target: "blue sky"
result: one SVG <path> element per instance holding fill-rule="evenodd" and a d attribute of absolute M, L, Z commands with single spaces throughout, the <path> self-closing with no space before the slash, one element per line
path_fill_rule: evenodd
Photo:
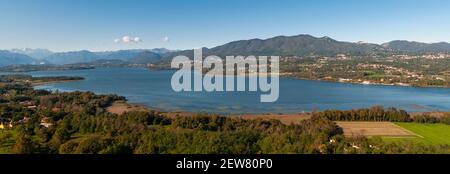
<path fill-rule="evenodd" d="M 268 38 L 280 35 L 310 34 L 318 37 L 327 36 L 343 41 L 361 41 L 381 43 L 396 39 L 429 42 L 450 41 L 450 1 L 436 0 L 280 0 L 138 0 L 0 0 L 0 49 L 21 48 L 27 47 L 34 48 L 46 48 L 56 51 L 78 50 L 85 49 L 94 51 L 142 48 L 156 48 L 163 47 L 171 49 L 182 49 L 204 47 L 212 47 L 236 40 L 258 38 Z M 125 43 L 121 41 L 115 44 L 114 40 L 122 38 L 124 36 L 139 37 L 143 42 Z"/>

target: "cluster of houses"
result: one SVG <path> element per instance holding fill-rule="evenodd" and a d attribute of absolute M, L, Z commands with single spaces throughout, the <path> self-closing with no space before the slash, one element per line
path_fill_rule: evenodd
<path fill-rule="evenodd" d="M 399 68 L 391 66 L 380 64 L 371 64 L 359 63 L 357 66 L 357 68 L 364 69 L 378 69 L 378 70 L 382 69 L 387 74 L 398 74 L 398 73 L 406 75 L 407 78 L 416 78 L 420 79 L 423 78 L 423 75 L 420 75 L 415 72 L 408 71 L 408 70 L 403 68 Z"/>
<path fill-rule="evenodd" d="M 22 124 L 27 122 L 31 119 L 28 117 L 24 117 L 23 119 L 16 122 L 13 122 L 15 121 L 9 119 L 3 118 L 0 117 L 0 130 L 9 129 L 11 129 L 16 125 Z M 52 120 L 48 117 L 42 117 L 40 120 L 40 126 L 47 128 L 49 128 L 53 126 L 54 124 Z"/>
<path fill-rule="evenodd" d="M 420 58 L 431 59 L 448 59 L 450 58 L 450 54 L 446 53 L 436 53 L 438 54 L 433 54 L 415 55 L 394 55 L 387 58 L 390 59 L 394 59 L 407 60 Z"/>
<path fill-rule="evenodd" d="M 17 125 L 25 123 L 26 123 L 31 120 L 30 119 L 29 117 L 24 117 L 20 120 L 18 121 L 14 121 L 10 119 L 4 118 L 0 116 L 0 130 L 6 129 L 10 129 Z M 43 116 L 40 119 L 40 126 L 47 128 L 53 127 L 54 123 L 49 117 Z M 19 104 L 29 109 L 37 109 L 38 107 L 31 101 L 28 100 L 26 101 L 19 102 Z M 52 111 L 56 112 L 60 111 L 60 108 L 52 108 Z"/>
<path fill-rule="evenodd" d="M 18 103 L 23 106 L 28 108 L 29 109 L 36 109 L 37 107 L 32 101 L 26 100 L 28 101 L 23 101 Z"/>

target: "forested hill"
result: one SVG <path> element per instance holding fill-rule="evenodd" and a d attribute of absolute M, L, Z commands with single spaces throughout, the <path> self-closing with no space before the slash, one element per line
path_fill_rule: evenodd
<path fill-rule="evenodd" d="M 250 55 L 269 55 L 292 56 L 318 55 L 327 56 L 334 56 L 337 54 L 366 55 L 385 52 L 390 50 L 379 45 L 373 44 L 360 43 L 342 42 L 326 37 L 317 38 L 309 35 L 298 35 L 289 37 L 283 36 L 279 36 L 264 40 L 258 39 L 244 40 L 231 42 L 224 45 L 212 48 L 207 50 L 208 54 L 221 55 L 233 55 L 237 54 Z"/>

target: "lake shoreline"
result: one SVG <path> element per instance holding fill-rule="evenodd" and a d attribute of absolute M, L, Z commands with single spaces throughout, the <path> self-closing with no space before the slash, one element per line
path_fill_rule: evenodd
<path fill-rule="evenodd" d="M 442 103 L 424 102 L 419 101 L 414 103 L 408 102 L 398 104 L 394 101 L 401 101 L 403 97 L 398 97 L 391 100 L 392 97 L 386 98 L 386 102 L 377 100 L 361 103 L 360 98 L 352 98 L 352 102 L 342 99 L 344 103 L 340 103 L 341 97 L 335 98 L 342 95 L 339 91 L 329 93 L 319 92 L 330 90 L 342 90 L 351 91 L 355 88 L 356 97 L 361 96 L 376 99 L 379 93 L 386 91 L 390 93 L 394 92 L 400 95 L 407 97 L 422 95 L 438 95 L 440 100 L 447 97 L 446 92 L 437 87 L 438 91 L 432 90 L 419 90 L 422 89 L 433 89 L 431 88 L 421 88 L 411 87 L 403 88 L 391 87 L 392 85 L 363 85 L 359 84 L 294 78 L 295 77 L 282 77 L 286 80 L 285 86 L 306 85 L 305 90 L 313 90 L 318 89 L 318 96 L 313 92 L 301 92 L 292 95 L 304 98 L 299 101 L 293 100 L 291 95 L 289 95 L 281 102 L 286 104 L 275 103 L 273 106 L 260 108 L 262 106 L 255 104 L 249 104 L 248 99 L 242 103 L 239 102 L 235 104 L 229 102 L 236 102 L 231 100 L 227 103 L 212 99 L 216 101 L 209 101 L 211 97 L 203 98 L 207 101 L 200 100 L 200 103 L 193 101 L 191 95 L 198 95 L 194 94 L 181 95 L 180 100 L 189 103 L 177 105 L 176 101 L 167 99 L 166 95 L 175 96 L 177 100 L 178 94 L 170 92 L 170 82 L 168 82 L 168 88 L 166 82 L 162 81 L 154 85 L 163 85 L 164 90 L 160 90 L 163 95 L 159 92 L 154 91 L 153 87 L 146 87 L 143 93 L 136 91 L 128 95 L 117 88 L 112 91 L 104 90 L 106 85 L 97 85 L 97 87 L 90 85 L 92 80 L 96 78 L 106 78 L 109 80 L 101 84 L 112 82 L 116 85 L 116 81 L 121 81 L 128 76 L 117 76 L 124 78 L 112 79 L 104 75 L 111 76 L 110 72 L 126 71 L 127 73 L 132 71 L 131 76 L 135 77 L 143 75 L 148 76 L 147 69 L 138 68 L 138 71 L 133 68 L 117 69 L 99 68 L 93 70 L 94 74 L 100 73 L 101 76 L 95 75 L 91 75 L 91 70 L 82 72 L 74 71 L 65 74 L 65 76 L 81 76 L 85 77 L 86 82 L 82 82 L 83 88 L 76 87 L 72 89 L 71 85 L 65 85 L 70 91 L 74 90 L 89 91 L 102 94 L 115 94 L 125 96 L 130 102 L 143 104 L 148 108 L 156 108 L 163 111 L 174 111 L 203 112 L 233 115 L 244 115 L 248 114 L 269 115 L 260 113 L 280 113 L 292 115 L 298 113 L 308 112 L 313 108 L 317 108 L 320 110 L 332 109 L 347 110 L 354 108 L 365 108 L 377 105 L 383 105 L 387 107 L 394 107 L 412 112 L 443 111 L 449 110 L 446 102 Z M 70 82 L 76 82 L 73 80 L 68 81 L 59 81 L 35 84 L 32 86 L 41 86 L 43 89 L 52 88 L 64 90 L 64 85 L 58 84 L 53 86 L 47 84 L 52 84 Z M 160 79 L 165 79 L 171 76 L 171 70 L 165 72 L 161 71 L 151 71 Z M 142 89 L 142 81 L 146 81 L 148 78 L 132 78 L 131 81 L 138 80 L 137 86 L 132 88 Z M 39 72 L 37 76 L 52 76 L 63 72 L 53 72 L 51 73 Z M 137 101 L 133 96 L 141 96 L 148 96 L 148 101 L 139 97 Z M 321 101 L 306 99 L 319 96 Z M 223 98 L 225 94 L 212 94 Z M 374 87 L 368 86 L 387 86 L 390 88 Z M 292 91 L 288 90 L 286 93 L 290 94 L 296 90 Z M 351 84 L 349 85 L 336 85 L 338 84 Z M 163 104 L 157 104 L 160 100 Z M 413 98 L 408 101 L 415 101 Z M 331 99 L 327 99 L 331 94 Z M 103 90 L 94 90 L 98 88 Z M 315 95 L 309 96 L 310 93 Z M 335 101 L 330 103 L 327 101 Z M 204 94 L 208 96 L 211 94 Z"/>
<path fill-rule="evenodd" d="M 390 86 L 403 87 L 424 88 L 439 88 L 450 89 L 450 86 L 428 85 L 417 85 L 410 83 L 403 83 L 399 82 L 395 83 L 382 83 L 374 82 L 367 80 L 362 80 L 358 82 L 351 81 L 347 81 L 320 79 L 305 78 L 296 76 L 291 72 L 281 72 L 273 74 L 269 73 L 250 72 L 239 72 L 235 74 L 237 75 L 229 75 L 228 72 L 214 72 L 208 71 L 210 72 L 202 72 L 202 76 L 207 76 L 228 77 L 271 77 L 272 75 L 276 75 L 280 78 L 288 78 L 302 80 L 306 80 L 324 82 L 338 83 L 347 84 L 368 85 L 375 86 Z M 340 79 L 342 78 L 337 78 Z"/>
<path fill-rule="evenodd" d="M 446 89 L 450 89 L 450 86 L 419 86 L 408 83 L 379 83 L 371 82 L 367 83 L 363 82 L 345 82 L 333 80 L 319 79 L 304 78 L 295 76 L 292 76 L 292 73 L 286 72 L 281 72 L 283 73 L 278 73 L 279 78 L 285 78 L 311 81 L 324 82 L 342 84 L 351 84 L 367 86 L 389 86 L 402 87 L 419 88 L 423 88 L 427 89 L 429 88 Z M 270 77 L 270 75 L 266 74 L 259 74 L 255 73 L 247 74 L 248 73 L 242 74 L 243 73 L 235 75 L 235 77 L 260 77 L 258 76 L 266 77 Z M 223 74 L 217 73 L 202 73 L 203 76 L 211 76 L 230 77 L 234 75 Z M 154 71 L 174 71 L 176 70 L 170 69 L 152 69 L 144 68 L 145 70 Z M 142 67 L 118 67 L 121 68 L 138 68 L 142 69 Z M 77 70 L 84 70 L 99 69 L 97 68 L 93 68 L 89 69 L 74 69 Z M 28 71 L 24 72 L 20 72 L 23 73 L 38 72 L 36 71 Z M 72 82 L 70 81 L 62 81 L 60 82 L 56 82 L 54 83 Z M 38 85 L 34 85 L 32 86 L 47 85 L 45 84 L 36 84 Z M 59 71 L 70 71 L 70 69 L 68 70 L 56 70 Z M 110 68 L 108 67 L 99 67 L 102 68 Z M 50 82 L 47 84 L 49 84 L 54 82 Z M 72 80 L 75 81 L 79 81 L 77 80 Z M 43 72 L 45 71 L 41 71 L 39 72 Z"/>
<path fill-rule="evenodd" d="M 80 79 L 78 80 L 58 80 L 54 81 L 38 82 L 33 82 L 30 84 L 34 87 L 39 86 L 49 85 L 51 84 L 64 83 L 75 82 L 80 81 L 85 79 Z"/>
<path fill-rule="evenodd" d="M 131 112 L 135 111 L 142 112 L 148 112 L 152 111 L 159 112 L 167 116 L 171 117 L 182 116 L 207 115 L 219 115 L 233 117 L 237 117 L 247 119 L 268 119 L 266 120 L 274 119 L 279 120 L 286 124 L 297 123 L 301 121 L 309 118 L 312 116 L 312 112 L 285 113 L 281 112 L 271 113 L 270 112 L 264 113 L 251 113 L 247 112 L 237 113 L 221 113 L 207 112 L 175 111 L 177 110 L 169 111 L 165 111 L 162 109 L 154 108 L 141 103 L 130 103 L 125 101 L 113 103 L 110 107 L 107 108 L 108 112 L 120 115 L 126 112 Z M 84 80 L 86 79 L 78 79 L 76 80 L 62 80 L 43 82 L 38 82 L 32 83 L 32 87 L 39 86 L 61 83 L 75 82 Z M 407 112 L 412 116 L 421 115 L 427 113 L 433 116 L 438 117 L 447 111 L 430 111 L 428 112 Z M 337 83 L 341 82 L 324 81 L 320 82 Z M 319 80 L 299 79 L 302 80 L 317 81 Z M 286 78 L 292 78 L 291 76 Z"/>
<path fill-rule="evenodd" d="M 331 80 L 314 79 L 304 78 L 292 76 L 280 76 L 280 77 L 293 79 L 304 80 L 312 81 L 325 82 L 331 83 L 346 84 L 351 84 L 367 86 L 386 86 L 405 87 L 413 88 L 430 89 L 434 89 L 432 88 L 441 89 L 450 89 L 450 86 L 417 86 L 412 84 L 402 83 L 395 83 L 391 84 L 381 83 L 375 83 L 369 82 L 371 83 L 357 82 L 346 82 Z"/>
<path fill-rule="evenodd" d="M 220 114 L 200 112 L 176 111 L 161 111 L 157 109 L 151 108 L 141 104 L 135 104 L 129 103 L 125 101 L 119 101 L 114 103 L 109 107 L 107 109 L 108 112 L 115 114 L 120 115 L 127 112 L 154 112 L 169 118 L 183 117 L 204 116 L 212 116 L 216 115 L 219 116 L 223 116 L 233 118 L 238 118 L 250 120 L 258 119 L 267 120 L 277 120 L 286 125 L 297 124 L 303 121 L 311 118 L 313 114 L 312 112 L 298 113 L 270 113 L 252 114 L 248 113 L 238 114 Z M 443 116 L 449 112 L 439 112 L 435 111 L 433 112 L 407 112 L 411 117 L 415 117 L 424 115 L 428 115 L 432 117 L 439 118 Z"/>

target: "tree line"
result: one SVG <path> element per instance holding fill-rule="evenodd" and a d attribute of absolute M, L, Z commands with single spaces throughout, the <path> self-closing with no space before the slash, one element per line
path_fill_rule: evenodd
<path fill-rule="evenodd" d="M 313 117 L 324 117 L 331 120 L 336 121 L 372 121 L 379 122 L 383 121 L 396 122 L 406 122 L 429 123 L 439 123 L 450 124 L 450 113 L 445 113 L 441 117 L 432 116 L 428 113 L 423 113 L 418 115 L 412 116 L 404 110 L 400 110 L 392 107 L 386 109 L 382 106 L 375 106 L 373 107 L 360 109 L 346 110 L 328 110 L 316 112 L 312 113 Z"/>

